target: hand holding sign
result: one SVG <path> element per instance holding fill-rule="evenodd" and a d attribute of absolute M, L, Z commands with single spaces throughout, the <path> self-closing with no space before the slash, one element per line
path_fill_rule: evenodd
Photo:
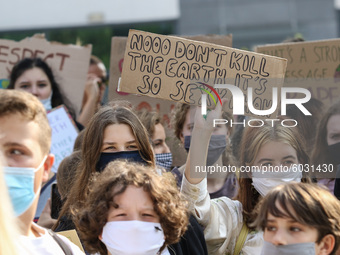
<path fill-rule="evenodd" d="M 205 115 L 202 114 L 201 107 L 197 107 L 195 115 L 194 125 L 196 130 L 200 130 L 200 132 L 207 132 L 211 135 L 215 128 L 215 120 L 221 119 L 222 117 L 222 106 L 227 103 L 227 99 L 223 97 L 222 101 L 222 105 L 219 101 L 216 105 L 215 109 L 214 109 L 207 111 Z"/>

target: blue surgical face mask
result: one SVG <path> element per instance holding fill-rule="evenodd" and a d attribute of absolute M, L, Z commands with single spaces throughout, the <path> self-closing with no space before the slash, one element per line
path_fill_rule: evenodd
<path fill-rule="evenodd" d="M 47 156 L 45 156 L 43 160 L 37 168 L 15 167 L 9 167 L 7 166 L 3 167 L 4 173 L 5 181 L 7 185 L 10 197 L 12 204 L 16 217 L 24 213 L 32 204 L 34 200 L 39 193 L 40 192 L 34 193 L 34 186 L 35 172 L 41 168 L 45 161 Z"/>
<path fill-rule="evenodd" d="M 156 165 L 157 165 L 166 169 L 166 170 L 170 170 L 170 169 L 172 165 L 172 153 L 158 153 L 160 154 L 155 154 L 156 160 Z"/>
<path fill-rule="evenodd" d="M 264 242 L 262 250 L 261 255 L 297 255 L 295 254 L 304 255 L 315 255 L 315 243 L 311 242 L 304 243 L 300 243 L 284 245 L 275 245 L 269 242 L 264 241 Z"/>
<path fill-rule="evenodd" d="M 108 163 L 118 159 L 126 159 L 126 160 L 147 165 L 148 163 L 142 157 L 139 150 L 136 151 L 125 151 L 110 153 L 101 153 L 101 154 L 96 166 L 96 170 L 97 172 L 101 172 L 104 170 Z"/>
<path fill-rule="evenodd" d="M 43 105 L 46 111 L 50 111 L 52 109 L 51 100 L 53 92 L 51 92 L 50 96 L 48 98 L 44 99 L 39 99 L 39 100 Z"/>

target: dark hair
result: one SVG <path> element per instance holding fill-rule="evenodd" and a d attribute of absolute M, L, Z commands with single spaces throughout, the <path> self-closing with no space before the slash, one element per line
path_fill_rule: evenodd
<path fill-rule="evenodd" d="M 330 118 L 335 115 L 339 115 L 340 113 L 340 101 L 337 101 L 337 102 L 330 106 L 324 114 L 318 126 L 315 142 L 313 151 L 311 159 L 312 159 L 312 164 L 316 165 L 325 164 L 333 164 L 335 169 L 336 169 L 336 165 L 334 161 L 332 159 L 329 153 L 328 145 L 327 140 L 327 125 Z"/>
<path fill-rule="evenodd" d="M 18 78 L 26 71 L 35 68 L 39 68 L 45 73 L 49 80 L 51 84 L 53 94 L 52 95 L 51 102 L 52 108 L 56 107 L 62 104 L 66 106 L 69 112 L 73 119 L 75 119 L 76 115 L 71 103 L 69 101 L 63 94 L 60 87 L 56 81 L 51 68 L 50 68 L 46 62 L 39 58 L 24 58 L 15 64 L 11 72 L 10 77 L 10 81 L 8 89 L 15 89 L 15 84 Z"/>
<path fill-rule="evenodd" d="M 271 190 L 259 203 L 253 213 L 255 219 L 251 225 L 263 230 L 266 228 L 268 215 L 270 212 L 274 217 L 285 218 L 290 218 L 304 225 L 317 229 L 318 233 L 317 243 L 320 243 L 323 237 L 329 234 L 333 235 L 335 239 L 335 244 L 331 254 L 335 254 L 340 242 L 340 203 L 329 191 L 324 189 L 316 184 L 294 183 L 288 183 L 290 184 L 281 185 Z"/>
<path fill-rule="evenodd" d="M 78 165 L 80 163 L 81 159 L 81 151 L 77 150 L 79 151 L 75 151 L 70 155 L 64 158 L 61 162 L 58 168 L 57 174 L 56 175 L 58 190 L 63 200 L 66 200 L 67 196 L 69 193 L 75 181 L 75 178 Z"/>
<path fill-rule="evenodd" d="M 297 127 L 300 134 L 305 143 L 307 153 L 311 157 L 311 152 L 315 143 L 315 139 L 317 131 L 315 127 L 317 127 L 323 115 L 324 104 L 319 100 L 312 97 L 308 102 L 304 104 L 307 109 L 312 115 L 308 116 L 304 115 L 295 105 L 287 105 L 286 112 L 287 110 L 287 118 L 295 119 L 298 123 Z"/>

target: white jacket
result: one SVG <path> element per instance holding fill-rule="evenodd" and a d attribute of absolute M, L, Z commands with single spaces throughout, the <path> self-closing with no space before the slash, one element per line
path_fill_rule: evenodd
<path fill-rule="evenodd" d="M 209 254 L 214 255 L 233 255 L 235 244 L 243 225 L 242 204 L 238 201 L 223 197 L 215 199 L 211 199 L 207 190 L 207 182 L 206 178 L 198 184 L 192 184 L 188 182 L 184 174 L 183 176 L 181 191 L 189 201 L 189 208 L 198 221 L 204 228 L 204 232 Z M 261 252 L 263 241 L 263 232 L 252 231 L 248 234 L 240 255 L 254 255 L 261 254 Z"/>

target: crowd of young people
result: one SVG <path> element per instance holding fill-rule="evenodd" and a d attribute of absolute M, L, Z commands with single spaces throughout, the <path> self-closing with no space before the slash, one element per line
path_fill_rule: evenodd
<path fill-rule="evenodd" d="M 340 203 L 334 194 L 339 194 L 339 185 L 336 178 L 315 175 L 304 166 L 311 164 L 318 165 L 329 164 L 337 171 L 340 155 L 340 103 L 335 103 L 321 114 L 306 118 L 299 116 L 300 126 L 290 128 L 275 124 L 258 127 L 247 127 L 242 131 L 241 142 L 232 144 L 234 131 L 226 124 L 214 126 L 213 119 L 231 119 L 235 117 L 223 111 L 220 103 L 204 117 L 199 108 L 179 103 L 173 108 L 171 126 L 166 126 L 156 112 L 136 111 L 131 102 L 115 101 L 101 107 L 106 71 L 99 59 L 92 57 L 81 112 L 76 115 L 70 102 L 60 89 L 49 66 L 39 58 L 22 60 L 14 66 L 10 78 L 10 87 L 0 91 L 0 145 L 1 149 L 0 192 L 3 204 L 0 210 L 0 254 L 83 254 L 80 248 L 56 232 L 75 229 L 80 237 L 81 244 L 87 254 L 196 254 L 336 254 L 340 243 Z M 62 104 L 66 106 L 79 127 L 80 132 L 73 153 L 61 163 L 56 177 L 49 174 L 55 158 L 50 152 L 51 142 L 51 130 L 47 118 L 47 111 Z M 49 180 L 56 179 L 61 197 L 62 208 L 56 221 L 50 217 L 51 203 L 43 197 L 44 184 Z M 170 148 L 167 144 L 166 133 L 167 128 L 173 129 L 174 135 L 188 152 L 186 163 L 181 166 L 174 166 Z M 235 166 L 236 171 L 218 173 L 196 172 L 197 169 L 217 168 L 229 165 Z M 319 127 L 307 134 L 308 126 L 311 121 Z M 36 214 L 39 202 L 45 207 L 42 213 Z M 293 118 L 297 111 L 293 109 L 287 113 Z M 322 104 L 314 99 L 310 107 Z M 33 222 L 34 217 L 40 217 L 38 224 Z M 246 167 L 254 171 L 242 171 Z M 282 171 L 267 171 L 271 168 Z"/>

